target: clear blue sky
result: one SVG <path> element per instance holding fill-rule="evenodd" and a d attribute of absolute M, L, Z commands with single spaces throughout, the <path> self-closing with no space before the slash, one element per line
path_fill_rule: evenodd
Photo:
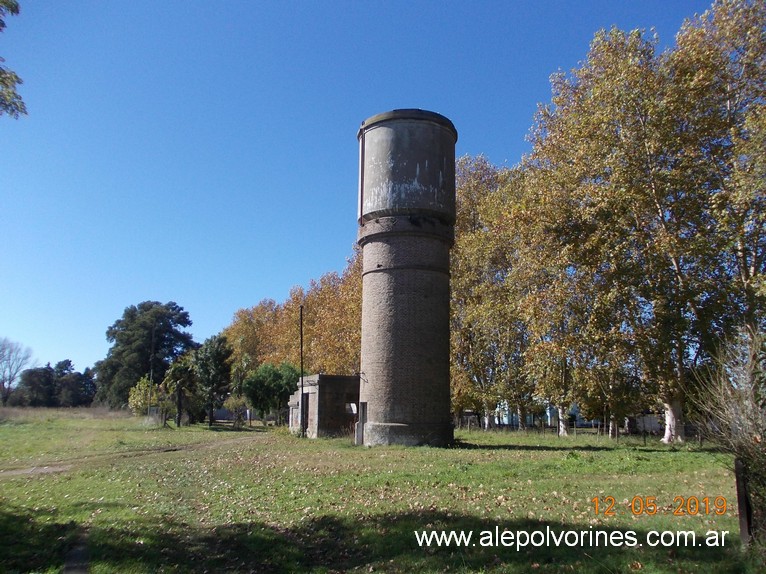
<path fill-rule="evenodd" d="M 357 128 L 366 117 L 396 108 L 424 108 L 448 116 L 458 129 L 457 155 L 485 155 L 492 163 L 514 165 L 529 148 L 525 139 L 538 103 L 550 101 L 550 74 L 573 69 L 585 58 L 591 38 L 599 28 L 656 29 L 663 47 L 670 46 L 684 19 L 705 11 L 711 2 L 690 0 L 362 1 L 310 1 L 86 0 L 75 3 L 21 0 L 21 15 L 7 19 L 7 29 L 0 37 L 0 57 L 25 80 L 20 90 L 30 113 L 17 121 L 0 116 L 0 334 L 32 348 L 37 365 L 71 358 L 79 371 L 107 355 L 106 330 L 128 306 L 146 300 L 175 301 L 190 313 L 194 338 L 201 342 L 229 324 L 235 311 L 269 297 L 283 302 L 292 287 L 344 267 L 356 236 Z"/>

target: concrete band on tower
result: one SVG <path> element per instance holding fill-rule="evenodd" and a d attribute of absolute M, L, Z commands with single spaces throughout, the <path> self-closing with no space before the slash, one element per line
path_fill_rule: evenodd
<path fill-rule="evenodd" d="M 358 133 L 360 148 L 358 239 L 363 258 L 362 331 L 359 425 L 356 442 L 368 445 L 396 444 L 411 445 L 445 445 L 453 442 L 453 429 L 450 412 L 449 251 L 454 239 L 455 205 L 455 147 L 457 132 L 451 121 L 438 114 L 422 110 L 407 109 L 388 112 L 374 116 L 363 122 Z"/>

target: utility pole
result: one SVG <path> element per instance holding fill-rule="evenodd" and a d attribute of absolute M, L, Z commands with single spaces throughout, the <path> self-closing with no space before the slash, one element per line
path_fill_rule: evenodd
<path fill-rule="evenodd" d="M 153 323 L 151 335 L 151 341 L 149 362 L 150 364 L 149 383 L 147 407 L 147 417 L 151 416 L 150 415 L 150 408 L 152 396 L 153 384 L 154 381 L 153 376 L 153 371 L 155 339 L 156 323 L 156 318 Z"/>
<path fill-rule="evenodd" d="M 299 307 L 300 354 L 300 370 L 301 392 L 300 405 L 301 427 L 300 437 L 306 437 L 306 410 L 304 390 L 304 376 L 303 353 L 303 307 L 302 303 Z"/>

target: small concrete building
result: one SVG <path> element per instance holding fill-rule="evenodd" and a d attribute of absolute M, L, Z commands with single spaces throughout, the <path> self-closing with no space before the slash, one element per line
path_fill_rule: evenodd
<path fill-rule="evenodd" d="M 301 434 L 301 401 L 306 405 L 304 411 L 306 435 L 310 438 L 338 436 L 347 434 L 351 436 L 358 418 L 360 379 L 358 375 L 350 376 L 317 374 L 304 376 L 302 397 L 299 380 L 299 389 L 289 398 L 289 427 L 292 433 Z"/>

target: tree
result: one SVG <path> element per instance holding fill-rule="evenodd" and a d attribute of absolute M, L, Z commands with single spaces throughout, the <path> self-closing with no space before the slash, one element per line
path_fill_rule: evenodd
<path fill-rule="evenodd" d="M 578 290 L 594 303 L 579 318 L 589 345 L 600 345 L 602 350 L 588 355 L 600 365 L 609 360 L 606 341 L 628 351 L 625 359 L 646 389 L 653 389 L 666 414 L 666 442 L 683 440 L 684 391 L 693 373 L 712 359 L 717 343 L 742 322 L 761 324 L 765 305 L 759 294 L 764 270 L 764 211 L 762 167 L 764 154 L 761 118 L 765 94 L 766 10 L 761 2 L 727 0 L 716 2 L 708 13 L 683 25 L 676 48 L 658 55 L 655 41 L 645 39 L 640 31 L 603 30 L 596 35 L 584 64 L 570 74 L 554 75 L 552 105 L 540 108 L 532 135 L 533 152 L 524 163 L 532 216 L 538 223 L 540 241 L 551 245 L 547 252 L 560 255 L 563 282 L 579 276 Z"/>
<path fill-rule="evenodd" d="M 1 65 L 5 60 L 0 56 L 0 117 L 5 113 L 12 117 L 17 118 L 21 114 L 27 114 L 25 105 L 21 97 L 17 91 L 17 86 L 23 83 L 20 77 L 13 71 Z M 19 3 L 15 0 L 0 0 L 0 32 L 2 32 L 6 26 L 4 18 L 8 15 L 19 15 Z"/>
<path fill-rule="evenodd" d="M 529 243 L 534 246 L 529 261 L 545 262 L 533 267 L 532 289 L 528 298 L 535 332 L 543 345 L 555 344 L 561 361 L 567 353 L 570 370 L 590 380 L 589 391 L 614 406 L 620 394 L 622 361 L 631 361 L 624 353 L 614 358 L 613 349 L 633 349 L 629 342 L 660 324 L 665 338 L 642 337 L 645 374 L 667 390 L 663 396 L 669 406 L 678 384 L 673 356 L 686 337 L 688 298 L 691 291 L 674 290 L 668 246 L 679 247 L 657 231 L 672 207 L 654 209 L 656 195 L 673 192 L 669 188 L 659 191 L 644 150 L 658 150 L 653 153 L 664 158 L 671 140 L 662 141 L 657 113 L 663 85 L 653 43 L 644 39 L 640 31 L 628 33 L 616 29 L 597 33 L 584 64 L 569 76 L 558 74 L 552 80 L 554 94 L 552 105 L 540 109 L 532 136 L 534 151 L 525 164 L 526 172 Z M 673 298 L 669 305 L 657 304 L 661 297 Z M 661 369 L 656 359 L 667 358 Z"/>
<path fill-rule="evenodd" d="M 675 134 L 685 147 L 692 150 L 686 157 L 688 172 L 703 174 L 693 181 L 709 204 L 708 234 L 720 238 L 720 253 L 725 271 L 718 279 L 726 282 L 731 311 L 747 330 L 756 331 L 766 327 L 766 188 L 766 27 L 766 4 L 751 0 L 719 0 L 700 18 L 686 22 L 677 37 L 678 48 L 668 57 L 668 68 L 673 77 L 673 112 L 685 121 Z"/>
<path fill-rule="evenodd" d="M 128 406 L 135 416 L 148 415 L 149 408 L 157 404 L 157 392 L 150 380 L 148 376 L 143 376 L 138 380 L 134 386 L 129 389 Z"/>
<path fill-rule="evenodd" d="M 247 409 L 247 402 L 245 397 L 241 395 L 232 394 L 223 402 L 223 407 L 231 413 L 233 418 L 232 425 L 235 430 L 241 429 L 245 421 L 245 416 Z"/>
<path fill-rule="evenodd" d="M 107 331 L 106 335 L 109 342 L 113 343 L 106 358 L 95 365 L 98 385 L 98 399 L 106 402 L 112 407 L 119 407 L 127 403 L 129 390 L 144 374 L 156 385 L 162 381 L 171 362 L 189 350 L 196 347 L 191 334 L 181 330 L 182 327 L 189 327 L 192 323 L 187 312 L 173 301 L 164 304 L 154 301 L 146 301 L 126 308 L 121 319 L 117 320 Z"/>
<path fill-rule="evenodd" d="M 90 406 L 96 394 L 96 387 L 92 370 L 87 367 L 82 373 L 75 371 L 72 366 L 71 370 L 58 377 L 57 381 L 58 395 L 58 406 L 65 407 Z M 54 367 L 54 371 L 58 371 L 59 363 Z M 71 365 L 71 361 L 65 361 Z"/>
<path fill-rule="evenodd" d="M 199 401 L 198 397 L 199 393 L 193 352 L 187 352 L 172 363 L 166 373 L 161 386 L 163 391 L 173 398 L 175 409 L 175 423 L 177 427 L 181 426 L 183 412 L 186 411 L 190 420 L 194 420 L 197 409 L 195 407 Z"/>
<path fill-rule="evenodd" d="M 31 361 L 32 353 L 30 349 L 23 346 L 6 338 L 0 338 L 0 400 L 2 406 L 6 406 L 16 381 L 20 374 Z"/>
<path fill-rule="evenodd" d="M 48 364 L 44 367 L 28 369 L 22 372 L 16 389 L 11 399 L 12 404 L 20 406 L 43 407 L 67 407 L 90 406 L 95 394 L 95 385 L 91 369 L 87 369 L 82 373 L 75 371 L 73 363 L 69 359 L 58 362 L 53 368 Z"/>
<path fill-rule="evenodd" d="M 236 312 L 231 324 L 223 332 L 233 349 L 232 360 L 235 371 L 243 376 L 248 372 L 255 369 L 271 351 L 270 331 L 275 320 L 278 306 L 275 300 L 269 299 L 264 299 L 255 306 L 247 309 L 241 309 Z"/>
<path fill-rule="evenodd" d="M 23 404 L 33 407 L 52 407 L 57 406 L 58 400 L 57 378 L 54 370 L 49 364 L 43 367 L 24 370 L 21 374 L 17 390 L 23 397 Z"/>
<path fill-rule="evenodd" d="M 453 379 L 459 382 L 453 397 L 479 408 L 482 414 L 485 428 L 489 428 L 494 413 L 502 399 L 500 391 L 503 365 L 503 349 L 495 329 L 503 327 L 503 321 L 489 317 L 502 304 L 497 283 L 503 276 L 495 273 L 496 266 L 492 257 L 493 247 L 487 235 L 487 226 L 482 217 L 481 206 L 487 197 L 497 192 L 500 178 L 499 171 L 481 156 L 476 158 L 462 157 L 456 163 L 456 237 L 451 256 L 451 338 Z M 462 388 L 461 382 L 468 383 L 470 390 Z"/>
<path fill-rule="evenodd" d="M 228 394 L 231 375 L 231 365 L 230 361 L 232 350 L 224 335 L 217 335 L 207 339 L 194 353 L 194 366 L 200 391 L 203 397 L 208 415 L 208 425 L 212 426 L 214 419 L 214 409 L 221 407 Z"/>
<path fill-rule="evenodd" d="M 492 415 L 499 409 L 516 413 L 521 427 L 525 425 L 526 413 L 533 401 L 533 385 L 526 368 L 526 358 L 530 341 L 529 329 L 519 304 L 525 288 L 515 277 L 522 247 L 520 230 L 514 218 L 508 216 L 521 198 L 523 175 L 519 170 L 498 169 L 480 156 L 460 158 L 457 163 L 457 207 L 456 240 L 451 257 L 451 311 L 454 399 L 470 404 L 483 413 L 485 429 L 492 424 Z"/>
<path fill-rule="evenodd" d="M 286 362 L 277 366 L 271 363 L 265 363 L 261 365 L 244 380 L 244 393 L 251 405 L 259 414 L 262 419 L 266 414 L 275 410 L 280 411 L 286 408 L 290 395 L 296 391 L 300 373 L 295 367 Z"/>

